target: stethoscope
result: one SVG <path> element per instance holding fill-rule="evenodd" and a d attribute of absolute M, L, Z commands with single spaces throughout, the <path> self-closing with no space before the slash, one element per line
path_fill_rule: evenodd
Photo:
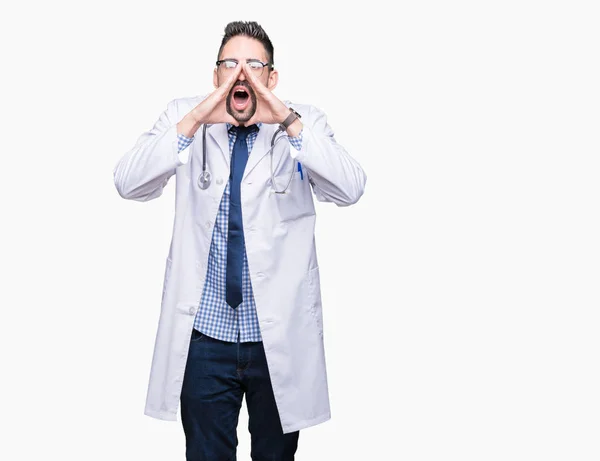
<path fill-rule="evenodd" d="M 277 190 L 276 184 L 274 179 L 273 162 L 273 150 L 276 144 L 281 140 L 286 138 L 286 136 L 280 136 L 276 141 L 277 134 L 283 131 L 280 126 L 275 132 L 271 140 L 271 147 L 267 153 L 268 155 L 270 152 L 270 162 L 271 184 L 274 192 L 278 194 L 284 194 L 288 189 L 293 177 L 295 170 L 295 161 L 289 178 L 285 187 L 282 191 Z M 202 141 L 203 148 L 202 161 L 202 171 L 199 176 L 197 182 L 200 189 L 205 190 L 211 185 L 211 173 L 207 170 L 206 151 L 206 131 L 207 127 L 205 123 L 203 126 Z"/>

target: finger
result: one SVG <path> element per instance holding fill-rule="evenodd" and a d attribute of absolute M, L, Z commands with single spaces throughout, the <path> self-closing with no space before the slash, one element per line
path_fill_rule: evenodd
<path fill-rule="evenodd" d="M 246 76 L 250 81 L 253 88 L 262 95 L 267 91 L 270 91 L 262 83 L 258 77 L 254 74 L 248 63 L 245 63 L 244 68 L 244 72 Z"/>
<path fill-rule="evenodd" d="M 243 62 L 240 62 L 236 67 L 229 81 L 228 82 L 230 89 L 234 82 L 236 82 L 243 67 Z"/>
<path fill-rule="evenodd" d="M 224 84 L 219 87 L 220 92 L 223 95 L 227 94 L 237 80 L 240 72 L 241 72 L 243 65 L 242 67 L 241 63 L 236 66 L 233 73 L 222 83 Z"/>
<path fill-rule="evenodd" d="M 240 68 L 239 64 L 234 71 L 223 84 L 220 88 L 223 95 L 227 94 L 231 89 L 235 82 L 237 81 L 239 73 L 239 66 Z"/>
<path fill-rule="evenodd" d="M 247 78 L 255 89 L 256 91 L 260 90 L 260 87 L 263 86 L 259 79 L 257 78 L 247 62 L 246 62 L 244 66 L 244 72 Z"/>

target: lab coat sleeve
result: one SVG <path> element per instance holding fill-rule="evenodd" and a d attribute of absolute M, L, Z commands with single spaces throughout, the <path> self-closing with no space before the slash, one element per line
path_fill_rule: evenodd
<path fill-rule="evenodd" d="M 307 116 L 302 117 L 303 128 L 302 145 L 300 150 L 290 149 L 291 156 L 297 159 L 307 171 L 309 180 L 318 201 L 325 202 L 332 202 L 339 206 L 346 206 L 356 203 L 363 194 L 366 181 L 366 174 L 356 160 L 352 158 L 342 146 L 336 142 L 332 128 L 328 125 L 325 113 L 311 105 Z"/>
<path fill-rule="evenodd" d="M 176 99 L 168 103 L 166 108 L 150 130 L 141 134 L 133 148 L 126 153 L 117 163 L 113 171 L 115 185 L 120 195 L 124 198 L 144 202 L 159 197 L 171 176 L 175 173 L 175 169 L 187 161 L 189 147 L 179 152 L 178 148 L 177 125 L 177 112 Z"/>

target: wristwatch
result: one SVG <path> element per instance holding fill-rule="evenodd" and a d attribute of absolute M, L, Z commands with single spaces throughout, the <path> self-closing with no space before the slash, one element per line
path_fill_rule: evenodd
<path fill-rule="evenodd" d="M 287 118 L 281 123 L 279 125 L 281 131 L 285 132 L 290 125 L 298 118 L 301 118 L 301 115 L 292 108 L 290 106 L 288 109 L 291 111 Z"/>

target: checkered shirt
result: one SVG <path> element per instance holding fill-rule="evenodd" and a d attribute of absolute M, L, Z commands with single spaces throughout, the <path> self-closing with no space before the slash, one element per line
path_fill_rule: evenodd
<path fill-rule="evenodd" d="M 262 341 L 261 336 L 245 248 L 242 275 L 242 288 L 243 302 L 234 309 L 225 302 L 226 286 L 226 269 L 230 182 L 228 179 L 220 204 L 213 232 L 209 253 L 207 273 L 202 296 L 194 322 L 194 328 L 208 336 L 230 342 L 236 342 L 239 336 L 239 342 Z M 231 156 L 236 138 L 236 132 L 232 124 L 227 123 L 229 138 L 229 155 Z M 178 148 L 180 152 L 192 143 L 195 137 L 189 138 L 182 134 L 178 134 Z M 302 147 L 302 130 L 296 138 L 288 136 L 288 140 L 298 151 Z M 249 156 L 258 133 L 257 131 L 249 134 L 247 140 Z M 256 123 L 259 129 L 263 123 Z"/>

